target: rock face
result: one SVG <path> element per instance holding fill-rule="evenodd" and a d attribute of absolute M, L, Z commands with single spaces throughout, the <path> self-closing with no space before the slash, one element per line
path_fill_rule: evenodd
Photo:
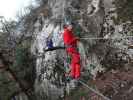
<path fill-rule="evenodd" d="M 65 73 L 65 66 L 67 57 L 66 50 L 62 49 L 51 51 L 46 52 L 45 50 L 48 49 L 46 43 L 47 39 L 51 38 L 55 47 L 59 46 L 64 47 L 62 35 L 63 30 L 62 26 L 66 23 L 73 23 L 74 27 L 74 34 L 80 38 L 80 43 L 78 44 L 78 48 L 81 55 L 81 65 L 84 70 L 93 78 L 95 78 L 98 72 L 102 72 L 108 70 L 112 66 L 116 67 L 121 65 L 122 66 L 130 62 L 130 61 L 133 56 L 132 49 L 128 50 L 128 43 L 133 44 L 130 42 L 133 38 L 120 38 L 127 35 L 132 29 L 132 23 L 129 21 L 125 23 L 115 24 L 115 20 L 117 16 L 115 5 L 112 4 L 113 0 L 42 0 L 45 1 L 45 6 L 43 11 L 41 11 L 35 16 L 36 18 L 33 23 L 32 29 L 28 29 L 33 32 L 32 37 L 33 39 L 31 47 L 31 52 L 36 58 L 36 66 L 35 64 L 36 72 L 36 76 L 35 80 L 34 89 L 36 100 L 58 100 L 63 98 L 65 94 L 66 90 L 69 90 L 69 85 L 71 84 L 66 84 Z M 27 100 L 27 96 L 26 98 L 23 93 L 17 96 L 16 95 L 16 100 Z"/>
<path fill-rule="evenodd" d="M 38 18 L 35 24 L 35 30 L 34 35 L 35 37 L 34 42 L 31 49 L 32 53 L 37 56 L 36 63 L 36 73 L 37 77 L 35 83 L 35 91 L 37 95 L 37 100 L 41 100 L 45 99 L 50 100 L 56 100 L 64 96 L 64 93 L 66 89 L 66 86 L 64 74 L 64 63 L 65 57 L 66 55 L 65 50 L 58 50 L 54 51 L 44 52 L 45 49 L 47 49 L 46 42 L 47 38 L 52 38 L 55 47 L 56 46 L 63 46 L 62 34 L 63 28 L 62 30 L 62 25 L 65 23 L 70 22 L 74 23 L 75 27 L 75 34 L 81 36 L 81 42 L 79 46 L 82 54 L 82 58 L 86 60 L 86 62 L 82 62 L 86 70 L 92 70 L 94 71 L 91 71 L 91 74 L 95 75 L 97 71 L 103 70 L 101 65 L 95 52 L 88 52 L 89 48 L 97 44 L 98 41 L 94 40 L 90 40 L 87 38 L 92 37 L 99 37 L 101 33 L 104 16 L 104 10 L 102 6 L 102 2 L 99 0 L 90 1 L 86 0 L 85 1 L 79 0 L 67 0 L 69 1 L 63 0 L 51 0 L 53 1 L 48 1 L 47 5 L 51 8 L 52 16 L 46 19 L 42 14 Z M 97 70 L 94 70 L 90 68 L 90 64 L 95 64 L 92 66 L 96 67 L 97 65 Z M 44 24 L 41 26 L 39 22 L 39 20 L 43 21 Z M 41 30 L 38 28 L 42 27 L 42 29 Z M 88 53 L 88 54 L 86 57 L 86 53 Z M 89 60 L 86 59 L 89 58 Z M 84 65 L 87 64 L 87 66 Z"/>
<path fill-rule="evenodd" d="M 124 59 L 128 60 L 128 54 L 124 54 L 123 50 L 126 49 L 127 51 L 127 47 L 120 43 L 125 42 L 127 43 L 128 39 L 125 40 L 127 41 L 121 41 L 120 42 L 121 38 L 117 40 L 113 38 L 115 38 L 124 36 L 125 35 L 120 33 L 125 31 L 122 30 L 124 29 L 121 24 L 116 26 L 112 17 L 117 17 L 117 14 L 115 12 L 115 7 L 111 2 L 113 1 L 101 0 L 57 0 L 52 0 L 47 2 L 47 6 L 49 6 L 51 14 L 51 16 L 47 18 L 44 18 L 43 14 L 40 15 L 37 20 L 35 24 L 35 30 L 34 35 L 35 37 L 34 42 L 31 49 L 32 53 L 37 56 L 36 63 L 36 71 L 37 77 L 35 83 L 35 91 L 37 95 L 37 99 L 40 100 L 46 99 L 49 100 L 55 100 L 60 98 L 64 96 L 64 94 L 66 87 L 64 73 L 63 68 L 64 70 L 64 60 L 66 55 L 64 50 L 58 50 L 54 51 L 44 52 L 45 49 L 47 49 L 46 42 L 47 38 L 52 38 L 53 42 L 54 42 L 54 46 L 63 46 L 62 33 L 63 30 L 62 27 L 63 24 L 72 22 L 75 27 L 75 31 L 74 29 L 75 34 L 81 38 L 81 42 L 79 45 L 79 50 L 81 54 L 81 59 L 82 67 L 89 71 L 93 77 L 94 79 L 97 74 L 97 72 L 101 72 L 105 70 L 103 66 L 110 67 L 111 64 L 114 65 L 114 60 L 117 65 L 120 60 L 125 61 Z M 103 38 L 108 40 L 101 40 L 96 38 Z M 39 23 L 39 20 L 43 22 L 43 24 Z M 110 37 L 113 39 L 108 39 Z M 118 47 L 118 44 L 120 48 L 116 48 Z M 40 29 L 41 26 L 41 31 Z"/>

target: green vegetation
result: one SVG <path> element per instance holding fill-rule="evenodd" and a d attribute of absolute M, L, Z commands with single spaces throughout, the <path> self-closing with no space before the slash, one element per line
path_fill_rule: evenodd
<path fill-rule="evenodd" d="M 17 45 L 14 52 L 15 52 L 13 57 L 10 59 L 14 59 L 13 65 L 10 64 L 9 67 L 17 78 L 19 80 L 14 80 L 10 72 L 8 71 L 0 70 L 0 100 L 10 100 L 13 94 L 17 93 L 19 92 L 21 87 L 19 85 L 20 81 L 22 85 L 23 85 L 24 89 L 28 89 L 29 87 L 31 90 L 34 83 L 35 74 L 34 59 L 32 58 L 35 58 L 31 55 L 30 50 L 31 40 L 24 40 L 21 44 Z"/>
<path fill-rule="evenodd" d="M 0 100 L 9 100 L 10 98 L 8 97 L 10 97 L 15 93 L 19 91 L 19 89 L 18 85 L 15 81 L 10 78 L 12 77 L 10 77 L 8 72 L 2 71 L 4 72 L 0 72 Z"/>
<path fill-rule="evenodd" d="M 114 2 L 117 8 L 118 18 L 118 20 L 123 22 L 131 20 L 132 22 L 133 20 L 133 0 L 115 0 L 115 2 Z"/>
<path fill-rule="evenodd" d="M 34 59 L 32 58 L 35 58 L 31 55 L 30 50 L 30 40 L 25 40 L 24 42 L 16 47 L 15 60 L 15 61 L 12 68 L 16 74 L 19 79 L 25 80 L 32 83 L 33 85 L 34 79 L 34 74 L 35 76 L 34 71 L 35 73 L 34 66 Z"/>

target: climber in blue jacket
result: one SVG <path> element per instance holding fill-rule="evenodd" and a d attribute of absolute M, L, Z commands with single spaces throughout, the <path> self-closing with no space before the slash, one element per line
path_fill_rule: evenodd
<path fill-rule="evenodd" d="M 48 48 L 49 49 L 53 48 L 53 42 L 51 38 L 48 38 L 46 42 L 46 44 Z"/>

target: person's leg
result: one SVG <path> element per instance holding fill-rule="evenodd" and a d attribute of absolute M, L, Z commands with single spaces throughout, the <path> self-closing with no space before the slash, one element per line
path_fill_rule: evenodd
<path fill-rule="evenodd" d="M 80 64 L 76 64 L 75 67 L 75 79 L 81 78 L 80 77 Z"/>
<path fill-rule="evenodd" d="M 74 78 L 76 79 L 80 77 L 80 57 L 79 53 L 74 53 L 72 59 L 73 57 L 72 63 L 73 61 L 73 66 L 75 70 L 73 71 L 75 71 L 74 74 Z"/>
<path fill-rule="evenodd" d="M 68 48 L 67 51 L 67 52 L 71 58 L 71 62 L 70 66 L 71 72 L 70 70 L 70 75 L 73 79 L 75 76 L 75 70 L 73 58 L 73 54 L 72 50 L 73 52 L 72 48 Z"/>
<path fill-rule="evenodd" d="M 66 50 L 68 51 L 68 53 L 71 57 L 71 76 L 74 78 L 79 78 L 80 76 L 80 55 L 77 51 L 76 48 L 70 48 Z"/>

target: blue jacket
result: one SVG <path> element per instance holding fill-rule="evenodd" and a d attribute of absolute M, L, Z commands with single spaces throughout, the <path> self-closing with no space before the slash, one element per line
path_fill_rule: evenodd
<path fill-rule="evenodd" d="M 48 42 L 46 44 L 48 48 L 48 49 L 53 48 L 53 43 L 52 39 L 49 39 L 45 42 Z"/>

